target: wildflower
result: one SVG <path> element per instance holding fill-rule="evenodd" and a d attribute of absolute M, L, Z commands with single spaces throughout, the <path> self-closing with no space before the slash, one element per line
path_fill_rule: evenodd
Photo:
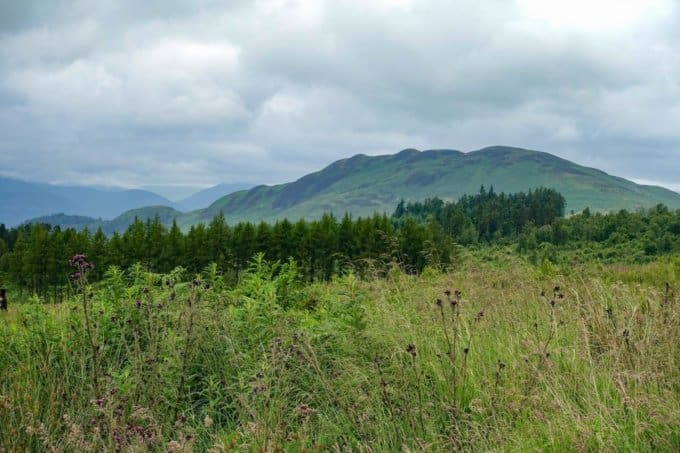
<path fill-rule="evenodd" d="M 214 422 L 213 423 L 213 419 L 208 415 L 206 415 L 203 421 L 205 427 L 208 428 L 212 427 Z"/>
<path fill-rule="evenodd" d="M 139 299 L 135 301 L 135 308 L 140 309 L 141 309 L 142 305 L 141 299 L 140 301 Z"/>

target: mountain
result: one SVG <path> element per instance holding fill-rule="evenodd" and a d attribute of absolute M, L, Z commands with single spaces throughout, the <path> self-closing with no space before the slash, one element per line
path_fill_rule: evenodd
<path fill-rule="evenodd" d="M 586 167 L 544 152 L 500 146 L 495 146 L 467 153 L 454 150 L 423 150 L 407 149 L 393 155 L 374 156 L 358 155 L 338 161 L 317 172 L 309 174 L 291 183 L 272 186 L 260 186 L 223 197 L 206 209 L 187 213 L 180 222 L 184 225 L 208 220 L 222 211 L 230 222 L 239 220 L 266 221 L 286 217 L 290 219 L 319 217 L 325 211 L 340 216 L 346 212 L 364 216 L 377 211 L 391 212 L 400 199 L 417 200 L 436 196 L 446 199 L 455 199 L 464 194 L 478 193 L 481 184 L 498 192 L 519 192 L 542 186 L 556 189 L 564 195 L 567 201 L 567 211 L 580 211 L 586 207 L 596 211 L 632 210 L 661 203 L 673 208 L 680 208 L 680 194 L 660 187 L 641 185 L 596 169 Z"/>
<path fill-rule="evenodd" d="M 75 215 L 67 215 L 63 213 L 33 218 L 25 223 L 42 223 L 55 226 L 59 226 L 63 229 L 68 228 L 73 228 L 79 230 L 87 228 L 92 232 L 96 231 L 100 226 L 107 235 L 126 230 L 128 226 L 132 224 L 136 218 L 143 220 L 152 219 L 158 216 L 161 222 L 166 225 L 172 224 L 173 219 L 181 218 L 183 213 L 171 207 L 163 206 L 148 206 L 127 211 L 116 217 L 110 220 L 95 219 L 91 217 Z"/>
<path fill-rule="evenodd" d="M 91 217 L 112 218 L 130 209 L 153 205 L 172 205 L 172 202 L 161 196 L 145 190 L 107 190 L 85 187 L 63 186 L 40 183 L 34 183 L 10 178 L 0 177 L 0 199 L 2 203 L 0 210 L 0 222 L 10 226 L 14 226 L 28 219 L 59 213 L 74 214 Z"/>
<path fill-rule="evenodd" d="M 230 184 L 220 184 L 200 191 L 195 193 L 190 196 L 175 203 L 179 209 L 187 211 L 205 208 L 207 207 L 218 199 L 229 194 L 239 191 L 251 188 L 254 184 L 240 183 L 234 183 Z"/>
<path fill-rule="evenodd" d="M 587 207 L 594 211 L 634 210 L 662 203 L 671 208 L 680 208 L 680 194 L 660 187 L 643 185 L 568 161 L 548 153 L 517 148 L 495 146 L 467 153 L 447 149 L 422 151 L 407 149 L 393 155 L 372 156 L 360 155 L 337 161 L 317 172 L 311 173 L 291 183 L 269 186 L 263 185 L 233 193 L 220 198 L 206 208 L 183 213 L 166 208 L 161 217 L 167 219 L 175 218 L 184 229 L 196 223 L 207 222 L 222 211 L 230 224 L 240 221 L 271 221 L 285 217 L 292 220 L 317 218 L 327 211 L 341 217 L 347 211 L 355 216 L 366 216 L 376 212 L 392 213 L 400 199 L 411 201 L 436 196 L 445 199 L 455 199 L 464 194 L 477 194 L 481 185 L 499 192 L 512 192 L 525 191 L 538 187 L 554 188 L 563 194 L 567 202 L 567 211 L 580 211 Z M 126 213 L 108 226 L 122 229 L 137 216 L 141 220 L 157 215 L 161 207 L 155 206 Z"/>

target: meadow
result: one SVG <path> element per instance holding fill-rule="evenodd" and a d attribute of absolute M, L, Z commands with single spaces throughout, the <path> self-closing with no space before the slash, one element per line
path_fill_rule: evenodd
<path fill-rule="evenodd" d="M 359 276 L 348 269 L 327 281 L 307 282 L 294 261 L 271 263 L 257 254 L 236 281 L 226 281 L 213 265 L 197 275 L 178 267 L 167 274 L 149 273 L 139 264 L 124 271 L 112 265 L 98 282 L 89 282 L 87 256 L 73 259 L 75 293 L 61 304 L 43 304 L 36 297 L 23 303 L 11 303 L 9 312 L 0 314 L 0 451 L 536 451 L 675 451 L 680 449 L 680 357 L 680 259 L 665 256 L 648 263 L 599 264 L 595 261 L 577 264 L 534 264 L 506 246 L 461 250 L 454 263 L 444 267 L 429 266 L 417 275 L 404 272 L 395 261 Z"/>

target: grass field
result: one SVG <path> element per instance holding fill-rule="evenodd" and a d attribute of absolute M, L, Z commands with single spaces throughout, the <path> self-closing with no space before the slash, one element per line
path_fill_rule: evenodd
<path fill-rule="evenodd" d="M 257 259 L 235 287 L 227 287 L 212 269 L 189 283 L 180 270 L 168 276 L 152 275 L 136 267 L 125 273 L 113 269 L 106 280 L 70 302 L 54 306 L 34 303 L 13 304 L 0 318 L 0 451 L 99 451 L 103 450 L 164 451 L 320 451 L 447 451 L 456 450 L 513 451 L 677 451 L 680 447 L 680 302 L 674 289 L 680 287 L 680 263 L 669 261 L 640 265 L 584 265 L 577 268 L 534 267 L 504 250 L 485 255 L 465 256 L 457 267 L 446 272 L 430 269 L 415 277 L 397 270 L 365 280 L 349 274 L 328 283 L 300 283 L 293 264 L 277 268 Z"/>

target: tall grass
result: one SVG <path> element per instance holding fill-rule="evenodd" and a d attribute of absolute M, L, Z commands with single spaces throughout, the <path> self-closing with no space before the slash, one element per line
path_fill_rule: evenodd
<path fill-rule="evenodd" d="M 680 287 L 678 275 L 664 268 L 669 279 L 661 285 L 653 278 L 630 281 L 636 267 L 543 272 L 507 257 L 488 261 L 469 259 L 463 267 L 447 272 L 428 270 L 420 276 L 405 275 L 396 268 L 383 278 L 364 281 L 349 273 L 329 283 L 302 284 L 293 263 L 270 265 L 258 256 L 234 288 L 225 287 L 214 267 L 193 279 L 180 268 L 165 276 L 146 273 L 139 266 L 124 272 L 112 267 L 101 285 L 83 288 L 92 325 L 88 327 L 82 298 L 53 307 L 34 302 L 12 307 L 0 320 L 0 448 L 7 451 L 76 450 L 80 451 L 121 450 L 188 451 L 357 449 L 374 451 L 413 450 L 678 450 L 680 443 L 680 305 L 674 288 Z"/>

